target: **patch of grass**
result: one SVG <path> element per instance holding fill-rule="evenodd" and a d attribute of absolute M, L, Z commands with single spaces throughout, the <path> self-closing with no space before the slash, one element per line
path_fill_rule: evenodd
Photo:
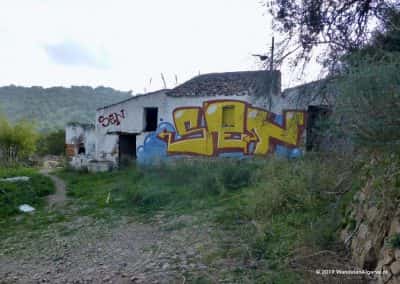
<path fill-rule="evenodd" d="M 30 168 L 0 168 L 0 178 L 23 176 L 31 177 L 29 181 L 7 182 L 0 182 L 0 217 L 4 218 L 16 214 L 18 211 L 18 206 L 22 204 L 28 204 L 36 208 L 41 207 L 44 203 L 43 197 L 44 197 L 54 192 L 54 186 L 52 182 L 49 178 L 37 173 L 37 170 Z"/>
<path fill-rule="evenodd" d="M 245 160 L 181 160 L 170 164 L 141 168 L 133 167 L 119 171 L 107 173 L 89 173 L 65 171 L 59 173 L 60 177 L 67 181 L 68 194 L 76 199 L 82 209 L 80 213 L 101 217 L 105 216 L 111 211 L 120 214 L 142 214 L 155 216 L 158 211 L 166 215 L 176 215 L 199 212 L 205 213 L 208 219 L 211 218 L 232 234 L 236 240 L 241 240 L 237 245 L 222 244 L 222 251 L 208 256 L 207 261 L 214 262 L 214 258 L 221 259 L 242 259 L 242 263 L 247 263 L 250 258 L 263 264 L 262 268 L 250 269 L 245 266 L 232 273 L 242 280 L 250 278 L 262 283 L 301 283 L 299 274 L 291 270 L 288 264 L 296 249 L 303 246 L 314 248 L 327 248 L 335 244 L 337 231 L 341 220 L 340 215 L 345 203 L 352 199 L 353 190 L 349 191 L 342 200 L 330 192 L 335 190 L 339 174 L 344 166 L 337 159 L 331 160 L 309 155 L 303 159 L 291 160 L 274 158 Z"/>
<path fill-rule="evenodd" d="M 161 210 L 176 214 L 190 211 L 210 208 L 216 205 L 221 198 L 228 197 L 245 187 L 250 185 L 254 182 L 253 177 L 254 168 L 259 167 L 255 164 L 247 161 L 230 160 L 218 161 L 177 161 L 172 164 L 142 168 L 132 167 L 118 171 L 106 173 L 90 173 L 69 171 L 65 170 L 57 174 L 67 182 L 67 194 L 77 199 L 83 206 L 83 214 L 100 214 L 104 208 L 110 208 L 124 214 L 141 213 L 152 214 Z"/>
<path fill-rule="evenodd" d="M 216 216 L 216 221 L 228 229 L 236 231 L 238 235 L 249 247 L 242 255 L 242 259 L 251 258 L 265 261 L 270 272 L 264 273 L 260 276 L 266 283 L 301 283 L 298 274 L 290 270 L 289 263 L 296 249 L 305 246 L 316 250 L 330 247 L 334 245 L 337 239 L 337 232 L 340 225 L 340 219 L 336 216 L 341 215 L 342 199 L 331 193 L 336 186 L 339 174 L 343 168 L 339 163 L 310 156 L 298 160 L 270 159 L 262 164 L 257 170 L 254 178 L 256 182 L 244 190 L 239 198 L 225 205 Z"/>

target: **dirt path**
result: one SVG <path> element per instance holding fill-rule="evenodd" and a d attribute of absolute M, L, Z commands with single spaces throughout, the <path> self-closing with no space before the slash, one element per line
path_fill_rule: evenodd
<path fill-rule="evenodd" d="M 215 243 L 212 237 L 214 229 L 207 225 L 198 226 L 196 221 L 191 218 L 180 218 L 166 222 L 162 221 L 146 224 L 130 218 L 123 218 L 111 225 L 105 220 L 97 220 L 90 217 L 79 217 L 69 222 L 50 226 L 37 237 L 31 238 L 22 235 L 6 238 L 0 245 L 0 283 L 140 283 L 191 283 L 200 278 L 206 278 L 215 283 L 213 275 L 217 269 L 206 262 L 204 256 L 209 251 L 213 251 Z"/>
<path fill-rule="evenodd" d="M 54 184 L 56 189 L 55 193 L 49 196 L 48 197 L 48 205 L 50 208 L 61 205 L 65 204 L 67 198 L 66 195 L 66 186 L 63 180 L 52 174 L 51 175 L 52 171 L 53 170 L 45 168 L 40 170 L 40 173 L 48 177 L 52 180 Z"/>
<path fill-rule="evenodd" d="M 158 215 L 144 222 L 136 217 L 130 216 L 113 215 L 112 211 L 103 210 L 105 215 L 111 214 L 106 218 L 77 215 L 76 210 L 82 209 L 74 204 L 66 201 L 66 186 L 62 180 L 51 173 L 51 170 L 44 169 L 39 172 L 53 179 L 57 191 L 49 197 L 49 210 L 44 211 L 45 216 L 27 215 L 25 222 L 34 218 L 42 218 L 40 222 L 36 221 L 41 227 L 33 231 L 22 224 L 17 231 L 1 236 L 0 249 L 0 283 L 66 283 L 70 284 L 81 283 L 190 283 L 238 283 L 230 277 L 238 267 L 244 266 L 231 259 L 221 262 L 218 243 L 226 237 L 215 225 L 193 216 L 168 216 Z M 237 248 L 237 243 L 230 240 L 224 244 Z M 62 220 L 43 225 L 39 223 L 56 219 Z M 243 279 L 239 283 L 253 283 L 253 280 Z"/>

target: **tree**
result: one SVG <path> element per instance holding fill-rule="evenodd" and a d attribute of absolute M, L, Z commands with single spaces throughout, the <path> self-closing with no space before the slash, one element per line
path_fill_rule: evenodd
<path fill-rule="evenodd" d="M 400 60 L 398 54 L 391 54 L 387 53 L 378 63 L 374 58 L 368 58 L 359 59 L 357 64 L 352 65 L 342 74 L 335 81 L 341 94 L 338 98 L 336 104 L 334 118 L 338 123 L 337 127 L 346 137 L 350 137 L 356 147 L 376 149 L 386 149 L 390 151 L 399 151 L 400 139 L 400 97 Z"/>
<path fill-rule="evenodd" d="M 46 134 L 42 134 L 39 139 L 37 145 L 37 150 L 38 154 L 43 155 L 49 154 L 52 155 L 63 155 L 65 151 L 65 131 L 63 130 L 57 130 Z"/>
<path fill-rule="evenodd" d="M 27 157 L 35 152 L 36 148 L 36 142 L 38 138 L 38 135 L 35 128 L 33 124 L 25 120 L 18 121 L 13 127 L 5 117 L 1 116 L 0 119 L 0 158 L 5 164 L 10 165 L 20 162 Z"/>
<path fill-rule="evenodd" d="M 322 63 L 329 69 L 335 69 L 337 64 L 342 56 L 347 53 L 352 52 L 367 45 L 373 36 L 373 31 L 382 27 L 400 30 L 400 26 L 396 26 L 388 21 L 394 18 L 392 13 L 397 13 L 400 8 L 399 0 L 276 0 L 269 4 L 271 14 L 274 19 L 274 29 L 279 32 L 282 37 L 277 47 L 278 64 L 282 63 L 284 59 L 291 58 L 294 65 L 302 64 L 303 67 L 310 59 L 314 50 L 318 48 L 322 49 Z M 386 31 L 379 31 L 383 33 Z"/>

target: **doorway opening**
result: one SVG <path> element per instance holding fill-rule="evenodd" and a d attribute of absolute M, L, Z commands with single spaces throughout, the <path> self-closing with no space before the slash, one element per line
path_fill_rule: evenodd
<path fill-rule="evenodd" d="M 307 119 L 306 144 L 306 151 L 316 151 L 321 150 L 321 146 L 323 146 L 325 136 L 323 132 L 323 128 L 324 122 L 326 122 L 330 115 L 331 111 L 329 107 L 321 105 L 323 106 L 308 106 Z"/>
<path fill-rule="evenodd" d="M 158 108 L 150 107 L 152 108 L 144 108 L 144 119 L 145 123 L 144 127 L 144 131 L 156 131 L 157 127 L 158 115 Z"/>
<path fill-rule="evenodd" d="M 138 134 L 130 134 L 122 133 L 124 134 L 119 134 L 119 165 L 122 166 L 126 166 L 132 163 L 136 158 L 136 135 Z"/>
<path fill-rule="evenodd" d="M 85 149 L 85 145 L 82 143 L 80 143 L 78 149 L 78 155 L 83 154 L 84 156 L 86 152 Z"/>

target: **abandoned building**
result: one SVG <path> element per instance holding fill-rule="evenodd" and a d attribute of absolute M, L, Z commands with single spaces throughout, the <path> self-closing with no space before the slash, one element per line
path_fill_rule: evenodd
<path fill-rule="evenodd" d="M 219 73 L 200 75 L 172 89 L 166 89 L 133 97 L 123 101 L 97 109 L 95 125 L 91 127 L 86 125 L 71 124 L 66 127 L 66 152 L 74 167 L 94 167 L 94 170 L 103 170 L 134 161 L 143 164 L 158 162 L 167 159 L 195 156 L 218 157 L 250 157 L 256 155 L 276 154 L 291 157 L 299 157 L 305 149 L 311 150 L 317 139 L 313 133 L 315 117 L 326 114 L 329 101 L 323 101 L 320 96 L 315 96 L 309 84 L 281 91 L 281 71 L 246 71 L 240 72 Z"/>

